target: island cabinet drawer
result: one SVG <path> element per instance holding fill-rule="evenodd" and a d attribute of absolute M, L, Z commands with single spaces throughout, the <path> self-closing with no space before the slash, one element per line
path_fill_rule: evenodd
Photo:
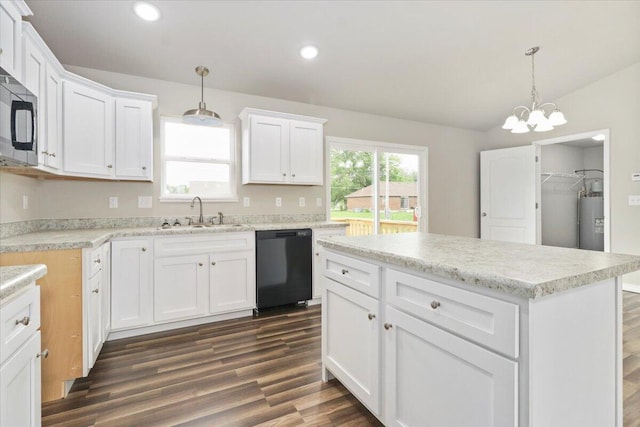
<path fill-rule="evenodd" d="M 29 290 L 22 293 L 1 307 L 0 312 L 0 364 L 19 348 L 24 343 L 35 334 L 40 326 L 40 287 L 32 285 Z"/>
<path fill-rule="evenodd" d="M 394 270 L 389 268 L 386 273 L 386 294 L 387 302 L 403 311 L 428 321 L 438 326 L 511 357 L 517 358 L 519 345 L 519 307 L 515 304 L 467 291 L 435 281 Z"/>
<path fill-rule="evenodd" d="M 378 298 L 379 294 L 380 267 L 370 263 L 330 252 L 325 252 L 322 256 L 322 269 L 324 276 L 334 280 L 375 298 Z"/>
<path fill-rule="evenodd" d="M 203 236 L 193 235 L 188 235 L 165 237 L 158 237 L 154 239 L 154 255 L 157 257 L 194 255 L 215 252 L 222 252 L 252 250 L 255 246 L 255 232 L 220 232 Z"/>

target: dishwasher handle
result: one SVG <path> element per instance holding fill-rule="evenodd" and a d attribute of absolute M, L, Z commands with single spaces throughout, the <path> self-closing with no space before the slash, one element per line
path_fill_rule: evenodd
<path fill-rule="evenodd" d="M 279 231 L 281 232 L 276 232 L 275 235 L 276 238 L 291 237 L 296 237 L 297 235 L 297 231 Z"/>

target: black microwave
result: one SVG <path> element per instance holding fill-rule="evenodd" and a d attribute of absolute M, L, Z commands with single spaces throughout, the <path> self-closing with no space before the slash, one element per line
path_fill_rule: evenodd
<path fill-rule="evenodd" d="M 0 166 L 36 166 L 38 162 L 38 156 L 37 97 L 27 89 L 17 80 L 0 67 Z"/>

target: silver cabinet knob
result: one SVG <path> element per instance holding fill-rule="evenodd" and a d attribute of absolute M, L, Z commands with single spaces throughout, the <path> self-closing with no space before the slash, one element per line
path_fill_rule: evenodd
<path fill-rule="evenodd" d="M 0 56 L 3 52 L 3 50 L 1 47 L 0 50 Z"/>
<path fill-rule="evenodd" d="M 315 255 L 318 256 L 319 256 L 319 252 L 316 252 Z"/>
<path fill-rule="evenodd" d="M 432 301 L 430 305 L 433 310 L 434 308 L 434 310 L 440 307 L 441 305 L 442 304 L 438 301 L 434 301 L 436 300 Z"/>
<path fill-rule="evenodd" d="M 147 250 L 147 248 L 145 247 L 143 247 L 141 248 L 142 252 L 146 252 Z"/>
<path fill-rule="evenodd" d="M 487 215 L 487 213 L 486 212 L 482 212 L 481 216 L 484 217 L 488 216 Z"/>
<path fill-rule="evenodd" d="M 345 275 L 350 272 L 346 269 L 342 269 L 341 272 L 344 276 Z"/>
<path fill-rule="evenodd" d="M 95 288 L 97 289 L 92 290 L 92 293 L 98 294 L 99 292 L 99 288 Z"/>
<path fill-rule="evenodd" d="M 95 263 L 100 264 L 101 262 L 101 261 L 100 257 L 99 257 L 95 259 L 94 262 Z"/>
<path fill-rule="evenodd" d="M 146 166 L 142 166 L 142 169 L 143 171 L 147 169 L 147 167 Z"/>
<path fill-rule="evenodd" d="M 49 351 L 50 350 L 46 349 L 36 355 L 37 359 L 38 358 L 42 357 L 44 359 L 48 357 Z"/>
<path fill-rule="evenodd" d="M 108 168 L 113 168 L 113 165 L 112 164 L 108 164 L 107 167 Z"/>
<path fill-rule="evenodd" d="M 211 265 L 214 266 L 216 265 L 216 262 L 211 262 Z"/>
<path fill-rule="evenodd" d="M 297 176 L 294 174 L 296 173 L 292 174 L 292 178 L 293 177 Z"/>
<path fill-rule="evenodd" d="M 283 177 L 287 177 L 285 176 L 288 174 L 284 173 L 282 175 Z"/>
<path fill-rule="evenodd" d="M 48 154 L 52 157 L 56 157 L 56 155 L 57 154 L 53 153 Z"/>
<path fill-rule="evenodd" d="M 201 263 L 198 263 L 199 266 L 203 266 L 203 263 L 199 262 Z"/>
<path fill-rule="evenodd" d="M 388 330 L 392 328 L 392 325 L 388 323 L 384 323 L 384 325 L 383 325 L 386 331 L 387 330 Z"/>
<path fill-rule="evenodd" d="M 30 321 L 30 317 L 28 316 L 26 316 L 21 319 L 15 321 L 15 325 L 17 325 L 21 324 L 25 326 L 29 325 Z"/>
<path fill-rule="evenodd" d="M 375 314 L 369 313 L 368 315 L 368 319 L 371 320 L 372 320 L 376 317 Z"/>

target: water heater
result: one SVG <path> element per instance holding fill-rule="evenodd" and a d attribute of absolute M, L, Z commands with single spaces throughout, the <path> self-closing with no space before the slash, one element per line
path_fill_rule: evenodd
<path fill-rule="evenodd" d="M 583 197 L 579 199 L 579 248 L 582 249 L 604 251 L 604 199 L 600 196 L 594 197 Z"/>

